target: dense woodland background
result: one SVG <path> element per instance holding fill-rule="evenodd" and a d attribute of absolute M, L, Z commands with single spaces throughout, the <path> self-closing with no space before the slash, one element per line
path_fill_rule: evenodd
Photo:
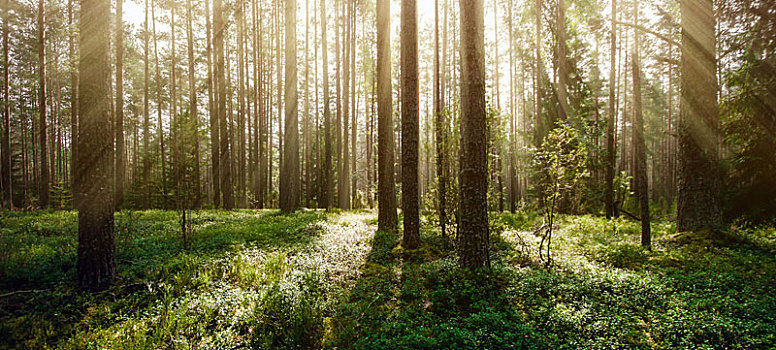
<path fill-rule="evenodd" d="M 515 247 L 538 246 L 520 264 L 548 268 L 565 264 L 566 255 L 551 251 L 554 231 L 561 251 L 571 252 L 569 237 L 557 238 L 588 219 L 596 229 L 615 232 L 626 222 L 639 226 L 639 242 L 647 253 L 630 251 L 621 259 L 646 259 L 667 249 L 666 236 L 680 231 L 726 245 L 753 244 L 740 230 L 765 233 L 776 221 L 776 2 L 729 0 L 551 0 L 394 1 L 386 0 L 182 0 L 42 0 L 36 1 L 2 0 L 2 123 L 0 139 L 0 187 L 8 238 L 17 240 L 18 211 L 35 211 L 42 223 L 77 209 L 77 256 L 72 252 L 77 290 L 109 290 L 127 264 L 124 245 L 146 236 L 131 237 L 135 210 L 173 226 L 185 249 L 202 249 L 203 214 L 218 222 L 250 211 L 222 212 L 205 209 L 281 209 L 280 225 L 296 226 L 349 215 L 370 228 L 375 222 L 382 238 L 400 232 L 402 251 L 438 258 L 452 251 L 461 267 L 498 272 L 504 260 L 504 227 L 532 232 L 537 241 L 513 235 Z M 18 276 L 1 285 L 7 291 L 38 281 L 33 273 L 27 280 Z M 245 219 L 264 228 L 263 210 Z M 13 263 L 4 263 L 0 276 L 14 276 Z M 358 215 L 377 207 L 376 221 Z M 312 347 L 330 344 L 317 332 Z M 717 339 L 707 344 L 745 344 Z M 747 343 L 766 346 L 772 338 Z M 771 286 L 768 273 L 756 276 Z M 0 257 L 15 262 L 11 253 Z M 767 246 L 759 254 L 773 254 Z"/>

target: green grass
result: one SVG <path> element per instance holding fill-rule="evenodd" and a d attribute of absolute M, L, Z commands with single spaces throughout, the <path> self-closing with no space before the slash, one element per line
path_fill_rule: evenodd
<path fill-rule="evenodd" d="M 175 211 L 123 211 L 116 216 L 117 269 L 120 278 L 109 291 L 94 294 L 76 291 L 73 284 L 77 240 L 76 213 L 70 212 L 0 213 L 0 294 L 21 290 L 43 290 L 0 298 L 0 349 L 114 349 L 203 348 L 307 349 L 312 348 L 364 349 L 774 349 L 776 339 L 776 229 L 766 228 L 676 235 L 671 222 L 653 222 L 653 250 L 640 248 L 638 223 L 622 219 L 612 220 L 589 216 L 561 216 L 552 244 L 554 265 L 547 269 L 538 258 L 539 238 L 532 234 L 537 218 L 531 213 L 491 214 L 491 271 L 466 271 L 457 267 L 453 243 L 427 224 L 422 229 L 423 246 L 413 251 L 400 246 L 401 232 L 375 232 L 375 214 L 369 211 L 325 213 L 308 210 L 286 216 L 274 211 L 238 211 L 203 211 L 192 214 L 193 232 L 186 247 L 181 239 Z"/>

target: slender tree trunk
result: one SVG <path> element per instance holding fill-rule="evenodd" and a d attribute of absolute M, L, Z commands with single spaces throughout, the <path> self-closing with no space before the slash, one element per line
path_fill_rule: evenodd
<path fill-rule="evenodd" d="M 206 16 L 206 48 L 208 76 L 208 80 L 207 84 L 208 90 L 208 99 L 209 121 L 211 145 L 211 172 L 212 194 L 213 206 L 218 209 L 221 205 L 220 172 L 220 128 L 215 97 L 217 87 L 217 83 L 214 77 L 212 59 L 213 58 L 211 33 L 212 27 L 210 19 L 210 5 L 207 1 L 205 4 Z"/>
<path fill-rule="evenodd" d="M 115 30 L 116 52 L 116 115 L 114 129 L 115 127 L 115 147 L 116 151 L 115 162 L 115 209 L 120 210 L 123 204 L 125 175 L 126 171 L 124 132 L 124 98 L 123 75 L 124 40 L 123 9 L 123 0 L 117 0 L 116 5 L 116 26 Z"/>
<path fill-rule="evenodd" d="M 195 68 L 194 43 L 194 35 L 192 23 L 192 7 L 191 0 L 186 0 L 187 43 L 188 55 L 189 104 L 189 115 L 192 125 L 191 137 L 186 139 L 193 143 L 193 173 L 193 181 L 192 185 L 194 193 L 194 207 L 199 209 L 201 196 L 200 173 L 200 156 L 199 133 L 199 119 L 197 105 L 197 94 Z"/>
<path fill-rule="evenodd" d="M 557 33 L 558 84 L 559 116 L 559 120 L 566 120 L 568 116 L 573 114 L 568 99 L 568 92 L 570 69 L 568 61 L 566 24 L 565 15 L 566 8 L 565 4 L 565 0 L 558 0 L 557 19 L 556 25 Z"/>
<path fill-rule="evenodd" d="M 402 202 L 404 232 L 403 233 L 403 246 L 408 249 L 415 249 L 420 245 L 419 220 L 418 162 L 419 132 L 419 94 L 418 61 L 417 16 L 417 5 L 415 0 L 402 0 L 401 5 L 401 71 L 402 85 L 401 89 L 402 99 L 401 110 L 402 120 L 402 159 Z"/>
<path fill-rule="evenodd" d="M 462 267 L 475 269 L 490 266 L 489 253 L 489 236 L 487 206 L 487 142 L 485 92 L 484 17 L 483 0 L 460 0 L 461 38 L 461 144 L 460 173 L 460 208 L 461 214 L 458 234 L 460 261 Z"/>
<path fill-rule="evenodd" d="M 285 123 L 283 152 L 285 153 L 280 178 L 280 209 L 284 212 L 293 212 L 300 206 L 300 189 L 299 144 L 298 117 L 298 105 L 297 66 L 296 29 L 296 0 L 285 0 L 285 7 L 285 50 Z"/>
<path fill-rule="evenodd" d="M 81 0 L 80 29 L 80 104 L 78 148 L 90 152 L 79 152 L 78 167 L 75 180 L 78 184 L 79 196 L 79 239 L 77 265 L 77 284 L 79 288 L 93 290 L 107 288 L 116 276 L 113 211 L 114 207 L 113 172 L 113 138 L 111 134 L 110 87 L 109 31 L 104 30 L 110 26 L 110 2 L 105 0 Z"/>
<path fill-rule="evenodd" d="M 351 139 L 351 162 L 352 172 L 348 172 L 348 176 L 351 180 L 351 188 L 349 192 L 350 196 L 349 200 L 351 209 L 356 206 L 356 197 L 357 193 L 356 188 L 358 176 L 357 161 L 356 157 L 357 151 L 356 145 L 358 131 L 357 122 L 357 95 L 356 79 L 357 75 L 356 68 L 356 36 L 357 32 L 356 23 L 356 2 L 351 2 L 351 58 L 351 66 L 353 70 L 351 78 L 351 107 L 351 131 L 350 135 Z"/>
<path fill-rule="evenodd" d="M 436 82 L 435 80 L 436 96 L 435 113 L 436 119 L 435 123 L 436 151 L 436 166 L 438 186 L 438 204 L 440 227 L 443 238 L 447 236 L 447 205 L 446 201 L 447 195 L 447 167 L 446 154 L 447 150 L 446 141 L 446 120 L 444 108 L 444 79 L 440 70 L 441 66 L 440 62 L 439 27 L 438 22 L 439 18 L 438 0 L 435 0 L 435 70 Z M 447 32 L 445 29 L 445 51 L 446 51 Z M 447 10 L 445 7 L 445 28 L 447 19 Z"/>
<path fill-rule="evenodd" d="M 46 84 L 45 27 L 45 7 L 44 0 L 39 0 L 37 20 L 38 28 L 38 40 L 39 88 L 38 97 L 39 119 L 39 130 L 38 142 L 39 148 L 38 152 L 40 165 L 39 190 L 39 205 L 43 208 L 49 207 L 49 163 L 47 157 L 47 132 L 48 134 L 47 123 L 46 92 Z"/>
<path fill-rule="evenodd" d="M 378 116 L 378 199 L 379 203 L 378 218 L 378 230 L 389 230 L 395 228 L 397 224 L 396 200 L 394 174 L 394 141 L 391 94 L 390 23 L 390 5 L 389 0 L 377 0 L 376 16 L 377 34 L 377 64 Z"/>
<path fill-rule="evenodd" d="M 642 112 L 641 80 L 640 57 L 640 31 L 634 28 L 634 44 L 632 61 L 633 81 L 633 90 L 634 124 L 632 130 L 632 139 L 634 150 L 633 154 L 635 185 L 636 193 L 640 208 L 641 224 L 641 242 L 644 247 L 651 247 L 651 242 L 649 200 L 646 154 L 646 146 L 644 136 L 644 124 Z M 638 18 L 639 13 L 638 4 L 634 2 L 634 23 L 638 25 Z"/>
<path fill-rule="evenodd" d="M 144 64 L 143 103 L 144 103 L 143 116 L 143 181 L 142 187 L 143 195 L 143 209 L 149 209 L 151 205 L 150 194 L 151 196 L 150 177 L 151 168 L 150 149 L 150 121 L 149 112 L 150 108 L 149 101 L 149 82 L 150 78 L 149 61 L 149 40 L 148 15 L 149 1 L 145 0 L 144 24 L 143 28 Z"/>
<path fill-rule="evenodd" d="M 534 75 L 535 79 L 535 85 L 534 89 L 535 93 L 535 111 L 534 115 L 535 119 L 534 132 L 534 147 L 541 147 L 542 141 L 544 137 L 545 131 L 544 119 L 542 113 L 542 107 L 543 95 L 541 89 L 542 89 L 543 73 L 541 53 L 542 48 L 541 43 L 542 29 L 541 25 L 542 17 L 542 0 L 536 0 L 535 5 L 535 71 Z M 540 198 L 540 202 L 542 202 L 541 197 Z"/>
<path fill-rule="evenodd" d="M 678 127 L 679 141 L 677 225 L 677 231 L 692 231 L 702 229 L 713 229 L 722 226 L 718 145 L 719 117 L 717 98 L 715 17 L 711 0 L 683 0 L 680 2 L 682 21 L 681 96 L 682 102 Z"/>
<path fill-rule="evenodd" d="M 616 82 L 615 77 L 616 67 L 615 63 L 616 41 L 617 2 L 618 0 L 612 0 L 612 11 L 610 41 L 610 58 L 609 81 L 609 91 L 608 116 L 606 134 L 606 152 L 605 175 L 605 209 L 607 218 L 611 218 L 615 216 L 614 201 L 614 172 L 616 151 L 614 147 L 614 137 L 616 116 L 615 101 L 615 88 Z"/>
<path fill-rule="evenodd" d="M 331 207 L 331 202 L 330 198 L 333 191 L 332 174 L 332 149 L 331 126 L 331 116 L 329 94 L 329 82 L 327 32 L 327 23 L 326 0 L 321 0 L 320 10 L 321 14 L 322 48 L 323 74 L 323 92 L 324 114 L 324 131 L 325 135 L 324 140 L 325 151 L 324 160 L 324 176 L 321 196 L 319 206 L 327 209 Z"/>
<path fill-rule="evenodd" d="M 312 202 L 313 194 L 312 161 L 312 146 L 310 112 L 310 68 L 309 47 L 310 43 L 309 29 L 310 15 L 309 0 L 305 0 L 305 78 L 304 76 L 305 83 L 304 87 L 305 101 L 304 121 L 303 125 L 304 141 L 304 166 L 305 164 L 304 179 L 305 189 L 304 194 L 306 207 L 310 207 Z"/>
<path fill-rule="evenodd" d="M 237 30 L 238 76 L 238 106 L 237 125 L 238 123 L 236 152 L 238 153 L 236 158 L 238 171 L 236 175 L 237 179 L 237 206 L 244 209 L 247 205 L 246 180 L 245 138 L 245 116 L 246 112 L 245 103 L 245 55 L 243 43 L 244 43 L 245 24 L 244 1 L 237 2 L 236 17 Z"/>
<path fill-rule="evenodd" d="M 156 70 L 157 96 L 157 112 L 158 128 L 157 132 L 159 140 L 160 149 L 162 190 L 163 190 L 162 196 L 163 200 L 162 207 L 167 209 L 167 197 L 168 193 L 167 186 L 167 180 L 165 152 L 164 129 L 163 130 L 162 111 L 163 102 L 162 95 L 162 83 L 161 76 L 158 53 L 158 41 L 156 33 L 156 27 L 155 4 L 154 0 L 151 0 L 152 6 L 152 34 L 154 38 L 154 55 Z"/>
<path fill-rule="evenodd" d="M 349 182 L 350 171 L 348 141 L 349 121 L 350 95 L 350 56 L 352 52 L 350 45 L 350 31 L 352 30 L 350 26 L 349 14 L 350 8 L 349 2 L 345 1 L 343 4 L 343 12 L 342 16 L 343 24 L 343 29 L 341 37 L 343 48 L 343 54 L 339 66 L 342 67 L 343 75 L 342 102 L 342 110 L 339 118 L 342 122 L 342 129 L 340 133 L 341 137 L 339 144 L 341 145 L 341 152 L 339 156 L 340 162 L 340 166 L 338 180 L 338 207 L 345 210 L 350 209 L 350 199 L 349 192 L 350 186 Z"/>
<path fill-rule="evenodd" d="M 220 142 L 220 168 L 221 182 L 220 187 L 223 197 L 222 201 L 224 209 L 229 210 L 234 209 L 234 199 L 232 179 L 232 165 L 230 147 L 229 131 L 227 122 L 226 99 L 226 85 L 225 74 L 224 39 L 226 28 L 222 6 L 222 0 L 214 0 L 214 6 L 213 10 L 214 14 L 214 37 L 216 61 L 215 72 L 217 84 L 217 105 L 216 109 L 219 122 Z"/>
<path fill-rule="evenodd" d="M 10 124 L 9 68 L 10 70 L 9 51 L 9 14 L 10 0 L 3 0 L 3 7 L 3 89 L 3 124 L 2 147 L 2 163 L 0 167 L 2 174 L 1 184 L 3 189 L 3 201 L 8 203 L 8 209 L 14 209 L 13 196 L 13 173 L 11 159 Z M 68 11 L 71 25 L 72 23 L 72 2 L 69 2 Z M 68 35 L 71 45 L 71 58 L 72 56 L 72 35 Z"/>

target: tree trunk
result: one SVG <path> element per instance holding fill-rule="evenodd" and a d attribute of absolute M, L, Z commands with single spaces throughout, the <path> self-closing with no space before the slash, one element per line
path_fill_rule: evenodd
<path fill-rule="evenodd" d="M 338 207 L 345 210 L 350 209 L 350 200 L 349 191 L 350 187 L 349 180 L 350 172 L 348 140 L 349 125 L 350 91 L 350 56 L 352 52 L 349 39 L 351 30 L 349 16 L 350 6 L 348 1 L 343 1 L 343 7 L 344 7 L 342 16 L 343 22 L 343 30 L 341 38 L 343 49 L 343 53 L 339 66 L 342 67 L 343 75 L 342 102 L 342 110 L 339 114 L 342 122 L 341 137 L 341 141 L 340 166 L 338 180 Z"/>
<path fill-rule="evenodd" d="M 460 263 L 462 267 L 475 269 L 490 266 L 489 254 L 489 234 L 487 208 L 487 139 L 485 93 L 484 22 L 483 0 L 460 0 L 461 38 L 461 145 L 460 172 L 460 210 L 459 241 Z"/>
<path fill-rule="evenodd" d="M 615 216 L 614 201 L 614 172 L 616 151 L 614 147 L 614 133 L 616 117 L 615 100 L 615 88 L 616 82 L 615 77 L 616 67 L 615 63 L 616 41 L 617 0 L 612 0 L 612 10 L 610 42 L 609 96 L 608 115 L 606 134 L 606 151 L 605 174 L 605 210 L 607 219 Z"/>
<path fill-rule="evenodd" d="M 37 20 L 38 28 L 38 60 L 39 68 L 38 72 L 39 76 L 38 108 L 39 108 L 39 133 L 38 142 L 39 148 L 38 152 L 40 165 L 39 190 L 39 206 L 46 209 L 49 205 L 49 165 L 47 157 L 47 132 L 46 85 L 45 37 L 45 18 L 44 13 L 45 9 L 44 0 L 39 0 Z"/>
<path fill-rule="evenodd" d="M 418 60 L 417 15 L 417 7 L 416 0 L 402 0 L 401 5 L 401 75 L 402 81 L 401 92 L 402 96 L 401 113 L 402 136 L 401 140 L 402 160 L 402 205 L 404 230 L 403 235 L 403 246 L 408 249 L 415 249 L 420 245 L 419 220 L 418 162 L 419 132 L 419 93 Z"/>
<path fill-rule="evenodd" d="M 389 0 L 377 0 L 376 14 L 377 38 L 377 58 L 378 122 L 378 199 L 379 203 L 378 214 L 378 230 L 389 230 L 395 228 L 397 224 L 396 200 L 394 174 L 394 142 L 391 93 L 390 13 L 390 5 Z"/>
<path fill-rule="evenodd" d="M 321 14 L 322 47 L 323 77 L 323 93 L 324 115 L 324 145 L 325 149 L 324 154 L 324 168 L 323 172 L 324 176 L 321 196 L 319 202 L 319 207 L 327 209 L 331 207 L 331 202 L 330 198 L 333 191 L 332 174 L 332 150 L 331 127 L 331 116 L 329 94 L 329 83 L 327 33 L 327 23 L 326 0 L 321 0 L 320 10 Z"/>
<path fill-rule="evenodd" d="M 435 74 L 436 78 L 435 85 L 436 92 L 435 97 L 436 102 L 435 107 L 435 114 L 436 118 L 435 125 L 436 159 L 436 167 L 438 182 L 438 204 L 440 227 L 443 238 L 447 236 L 447 232 L 446 228 L 447 222 L 446 202 L 447 182 L 446 139 L 446 121 L 444 109 L 444 80 L 442 76 L 440 60 L 438 13 L 438 0 L 435 0 Z M 446 26 L 446 20 L 447 16 L 445 16 L 445 28 Z M 446 43 L 446 30 L 445 32 L 445 45 Z"/>
<path fill-rule="evenodd" d="M 222 201 L 224 209 L 229 210 L 234 209 L 234 199 L 232 179 L 232 166 L 230 150 L 229 129 L 228 131 L 226 104 L 226 85 L 224 67 L 225 67 L 224 48 L 224 37 L 226 28 L 222 6 L 222 0 L 214 0 L 214 5 L 213 9 L 214 17 L 214 41 L 216 60 L 215 72 L 217 85 L 217 101 L 216 112 L 219 123 L 220 159 L 220 189 L 223 196 Z"/>
<path fill-rule="evenodd" d="M 640 58 L 640 34 L 638 30 L 634 30 L 634 44 L 632 61 L 633 81 L 633 90 L 634 124 L 632 130 L 632 139 L 634 150 L 632 157 L 634 166 L 635 190 L 640 207 L 641 225 L 641 242 L 644 247 L 651 247 L 651 241 L 649 202 L 648 181 L 647 177 L 646 146 L 644 136 L 644 124 L 642 110 L 641 81 Z M 634 23 L 638 24 L 639 12 L 638 3 L 634 3 Z"/>
<path fill-rule="evenodd" d="M 77 265 L 77 284 L 79 288 L 91 290 L 107 288 L 116 276 L 114 239 L 113 198 L 113 137 L 111 133 L 109 34 L 105 29 L 110 27 L 110 2 L 105 0 L 81 0 L 80 29 L 80 104 L 78 148 L 90 152 L 79 152 L 77 175 L 75 180 L 78 184 L 79 196 L 79 239 Z"/>
<path fill-rule="evenodd" d="M 717 100 L 716 57 L 715 19 L 711 0 L 684 0 L 680 2 L 682 19 L 681 98 L 682 102 L 678 126 L 679 142 L 677 224 L 677 230 L 681 232 L 716 228 L 722 225 L 720 195 L 720 184 L 718 147 L 719 141 L 718 137 L 719 121 Z"/>
<path fill-rule="evenodd" d="M 2 146 L 1 150 L 2 156 L 0 167 L 2 171 L 0 182 L 3 190 L 3 202 L 7 202 L 9 210 L 14 208 L 13 199 L 13 187 L 11 155 L 10 128 L 10 107 L 9 84 L 9 69 L 10 64 L 9 57 L 9 14 L 10 0 L 5 0 L 3 3 L 3 74 L 3 125 Z M 69 3 L 68 12 L 71 25 L 72 23 L 72 3 Z M 71 45 L 71 58 L 72 56 L 72 35 L 68 35 Z"/>
<path fill-rule="evenodd" d="M 299 146 L 298 115 L 297 59 L 296 36 L 296 0 L 285 0 L 285 20 L 286 25 L 285 32 L 285 125 L 284 136 L 285 142 L 283 146 L 284 157 L 280 179 L 280 209 L 284 212 L 294 212 L 300 205 L 300 187 Z"/>
<path fill-rule="evenodd" d="M 126 163 L 125 154 L 124 129 L 124 98 L 123 75 L 124 40 L 123 25 L 123 0 L 117 0 L 116 5 L 116 26 L 115 30 L 116 52 L 116 115 L 114 129 L 115 127 L 115 148 L 116 152 L 115 159 L 115 209 L 120 210 L 123 204 Z"/>

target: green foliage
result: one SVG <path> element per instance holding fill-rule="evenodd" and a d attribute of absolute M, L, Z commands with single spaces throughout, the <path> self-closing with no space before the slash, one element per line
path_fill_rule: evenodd
<path fill-rule="evenodd" d="M 776 345 L 776 296 L 772 292 L 776 274 L 776 231 L 771 227 L 757 229 L 734 227 L 732 231 L 676 235 L 673 222 L 653 221 L 654 249 L 644 251 L 639 244 L 639 223 L 627 220 L 565 215 L 557 216 L 556 268 L 541 268 L 535 252 L 541 238 L 531 235 L 539 212 L 491 213 L 491 272 L 460 270 L 451 244 L 425 216 L 421 232 L 423 245 L 414 251 L 399 246 L 400 232 L 374 232 L 374 212 L 342 212 L 337 214 L 303 211 L 290 215 L 242 210 L 194 212 L 191 217 L 192 235 L 188 249 L 180 242 L 176 211 L 125 211 L 117 213 L 116 232 L 119 281 L 107 293 L 82 293 L 73 289 L 76 230 L 75 212 L 2 213 L 0 220 L 0 294 L 18 290 L 38 290 L 0 298 L 0 349 L 119 349 L 210 348 L 303 349 L 308 348 L 379 349 L 768 349 Z"/>

